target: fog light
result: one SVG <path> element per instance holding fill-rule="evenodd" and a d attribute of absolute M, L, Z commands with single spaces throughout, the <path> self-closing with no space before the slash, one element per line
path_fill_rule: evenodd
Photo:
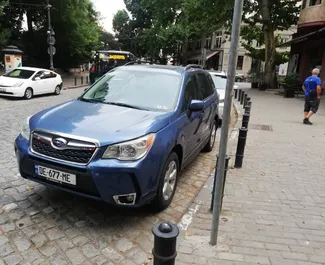
<path fill-rule="evenodd" d="M 129 194 L 117 195 L 113 196 L 113 198 L 118 205 L 134 205 L 135 203 L 136 197 L 136 193 L 131 193 Z"/>

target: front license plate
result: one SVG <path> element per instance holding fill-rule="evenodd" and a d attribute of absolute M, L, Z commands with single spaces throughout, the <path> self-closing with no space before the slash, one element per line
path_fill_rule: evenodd
<path fill-rule="evenodd" d="M 4 88 L 0 88 L 0 92 L 6 92 L 6 89 Z"/>
<path fill-rule="evenodd" d="M 64 172 L 49 168 L 38 165 L 35 165 L 35 174 L 39 176 L 44 177 L 51 181 L 60 183 L 64 183 L 72 185 L 76 185 L 76 175 Z"/>

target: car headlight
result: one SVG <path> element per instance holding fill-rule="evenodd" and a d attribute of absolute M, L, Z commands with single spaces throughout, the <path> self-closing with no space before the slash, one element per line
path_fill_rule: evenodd
<path fill-rule="evenodd" d="M 129 161 L 141 159 L 143 157 L 147 154 L 154 142 L 155 138 L 155 134 L 151 134 L 144 136 L 137 139 L 109 146 L 107 148 L 105 152 L 102 157 L 102 158 L 107 159 L 116 159 L 125 161 Z"/>
<path fill-rule="evenodd" d="M 24 82 L 23 81 L 21 82 L 16 83 L 13 87 L 21 87 L 19 86 L 23 85 Z"/>
<path fill-rule="evenodd" d="M 29 116 L 26 120 L 25 124 L 22 126 L 21 133 L 22 137 L 26 139 L 27 140 L 31 139 L 30 138 L 30 129 L 29 122 L 30 118 Z"/>

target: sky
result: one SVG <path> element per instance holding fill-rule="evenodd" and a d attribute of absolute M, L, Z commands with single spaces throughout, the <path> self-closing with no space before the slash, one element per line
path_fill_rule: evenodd
<path fill-rule="evenodd" d="M 114 15 L 117 11 L 121 9 L 125 9 L 125 5 L 123 0 L 90 0 L 93 2 L 96 9 L 100 14 L 99 19 L 100 17 L 100 24 L 109 32 L 113 32 L 112 26 L 112 22 Z"/>

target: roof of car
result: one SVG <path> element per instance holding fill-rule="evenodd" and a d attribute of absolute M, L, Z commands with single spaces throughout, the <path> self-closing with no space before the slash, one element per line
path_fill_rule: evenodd
<path fill-rule="evenodd" d="M 19 67 L 16 69 L 20 69 L 32 71 L 50 71 L 52 70 L 39 68 L 33 67 Z M 53 70 L 52 72 L 54 72 Z"/>
<path fill-rule="evenodd" d="M 146 64 L 135 64 L 131 65 L 118 67 L 121 69 L 128 69 L 142 71 L 162 72 L 165 73 L 173 73 L 177 75 L 181 75 L 182 74 L 187 70 L 204 70 L 200 68 L 195 68 L 195 67 L 187 69 L 183 66 L 164 65 Z"/>

